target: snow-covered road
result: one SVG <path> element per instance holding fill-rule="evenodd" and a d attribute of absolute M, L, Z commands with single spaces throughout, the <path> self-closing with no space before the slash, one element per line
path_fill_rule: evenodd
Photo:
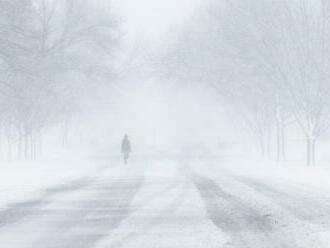
<path fill-rule="evenodd" d="M 78 178 L 72 182 L 46 189 L 43 194 L 39 194 L 33 199 L 11 204 L 0 209 L 0 246 L 6 248 L 94 248 L 129 247 L 158 248 L 164 247 L 246 248 L 326 248 L 330 247 L 330 191 L 270 176 L 262 179 L 249 174 L 243 175 L 232 170 L 228 170 L 223 166 L 211 166 L 209 162 L 179 161 L 168 159 L 159 160 L 151 159 L 141 159 L 124 166 L 111 167 L 84 178 Z"/>

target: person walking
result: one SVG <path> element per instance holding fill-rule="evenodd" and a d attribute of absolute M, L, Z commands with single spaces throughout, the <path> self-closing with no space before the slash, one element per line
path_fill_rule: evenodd
<path fill-rule="evenodd" d="M 127 164 L 128 160 L 131 150 L 131 144 L 127 134 L 125 134 L 123 139 L 122 142 L 121 147 L 121 151 L 123 155 L 124 163 Z"/>

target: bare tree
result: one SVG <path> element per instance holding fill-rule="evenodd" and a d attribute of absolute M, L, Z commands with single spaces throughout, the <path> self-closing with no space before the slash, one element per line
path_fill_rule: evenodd
<path fill-rule="evenodd" d="M 274 129 L 276 144 L 276 160 L 282 160 L 286 158 L 285 128 L 294 121 L 299 124 L 306 141 L 306 159 L 308 164 L 313 164 L 315 159 L 315 144 L 318 138 L 327 130 L 330 123 L 329 100 L 329 52 L 330 36 L 329 1 L 323 0 L 312 1 L 308 0 L 289 1 L 285 0 L 276 1 L 266 0 L 256 2 L 251 0 L 243 1 L 209 1 L 209 6 L 202 10 L 200 18 L 195 18 L 178 36 L 176 43 L 169 44 L 169 51 L 163 58 L 165 66 L 169 72 L 191 81 L 208 84 L 220 94 L 222 99 L 228 99 L 236 108 L 237 112 L 253 130 L 260 130 L 260 133 L 269 133 Z"/>
<path fill-rule="evenodd" d="M 37 144 L 44 129 L 56 125 L 61 126 L 61 122 L 66 122 L 73 113 L 80 107 L 76 99 L 85 87 L 80 84 L 89 80 L 87 75 L 91 68 L 103 68 L 103 71 L 111 71 L 108 61 L 112 59 L 114 47 L 118 44 L 120 33 L 118 23 L 110 13 L 95 6 L 93 10 L 88 2 L 77 0 L 33 0 L 13 1 L 1 0 L 0 5 L 0 92 L 10 105 L 1 109 L 4 130 L 7 132 L 9 154 L 12 154 L 10 139 L 17 144 L 17 152 L 19 157 L 36 158 Z"/>

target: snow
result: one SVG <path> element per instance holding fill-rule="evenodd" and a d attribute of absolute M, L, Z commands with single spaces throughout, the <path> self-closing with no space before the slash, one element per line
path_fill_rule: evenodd
<path fill-rule="evenodd" d="M 105 166 L 113 164 L 113 159 L 107 159 L 109 160 L 82 157 L 84 158 L 71 158 L 31 161 L 11 161 L 13 162 L 3 161 L 1 164 L 0 183 L 0 207 L 4 207 L 15 202 L 20 202 L 41 196 L 47 190 L 54 190 L 64 185 L 69 184 L 81 179 L 88 178 L 91 172 L 96 171 Z"/>
<path fill-rule="evenodd" d="M 307 168 L 302 166 L 250 161 L 241 159 L 209 158 L 180 159 L 172 158 L 154 158 L 145 156 L 136 158 L 126 166 L 116 158 L 92 158 L 82 161 L 59 161 L 52 163 L 16 163 L 11 170 L 29 165 L 31 169 L 27 177 L 24 173 L 14 179 L 10 178 L 10 169 L 7 170 L 7 193 L 2 193 L 2 204 L 7 204 L 3 211 L 3 223 L 0 234 L 0 242 L 11 248 L 38 247 L 69 248 L 142 247 L 179 247 L 272 248 L 328 248 L 330 243 L 330 222 L 329 185 L 325 180 L 330 171 L 325 167 L 315 167 Z M 72 165 L 65 175 L 54 173 L 69 166 Z M 8 214 L 10 208 L 16 217 L 14 222 Z M 81 183 L 77 187 L 69 183 L 77 181 Z M 13 197 L 5 199 L 13 191 Z M 30 202 L 28 198 L 41 200 Z M 13 202 L 25 204 L 16 206 Z"/>
<path fill-rule="evenodd" d="M 160 0 L 105 0 L 83 1 L 58 0 L 27 1 L 0 1 L 0 118 L 0 248 L 106 248 L 110 247 L 179 248 L 330 248 L 330 242 L 330 134 L 330 62 L 330 36 L 326 31 L 330 26 L 328 1 L 272 1 Z M 126 133 L 132 147 L 128 164 L 121 162 L 120 143 Z M 288 162 L 276 163 L 273 158 L 288 158 Z M 257 160 L 262 157 L 270 160 Z"/>
<path fill-rule="evenodd" d="M 186 176 L 180 163 L 172 160 L 158 161 L 151 160 L 146 166 L 134 169 L 140 171 L 144 171 L 144 184 L 135 197 L 131 204 L 132 213 L 129 218 L 125 219 L 118 229 L 114 230 L 108 237 L 97 245 L 96 248 L 115 247 L 197 247 L 222 247 L 227 241 L 227 236 L 220 230 L 216 228 L 208 218 L 202 202 L 197 191 Z"/>
<path fill-rule="evenodd" d="M 321 190 L 330 190 L 330 163 L 323 162 L 316 165 L 310 166 L 306 166 L 305 162 L 282 162 L 280 163 L 272 161 L 262 160 L 250 160 L 243 157 L 239 159 L 221 159 L 217 161 L 213 162 L 214 166 L 219 167 L 220 171 L 224 169 L 233 173 L 237 175 L 247 176 L 252 177 L 258 179 L 263 179 L 266 181 L 284 181 L 292 183 L 301 184 L 305 185 L 306 187 L 317 188 Z"/>
<path fill-rule="evenodd" d="M 329 213 L 330 185 L 327 179 L 330 175 L 330 170 L 326 167 L 309 167 L 290 164 L 280 164 L 267 161 L 257 161 L 219 159 L 215 161 L 195 161 L 194 172 L 203 176 L 205 180 L 209 180 L 217 185 L 216 190 L 223 190 L 222 200 L 218 203 L 217 215 L 222 216 L 229 215 L 229 221 L 235 223 L 234 228 L 243 228 L 232 236 L 231 247 L 328 247 L 330 243 Z M 219 223 L 222 227 L 227 228 L 224 223 Z M 260 234 L 256 235 L 254 225 Z M 231 201 L 225 201 L 228 196 Z M 226 210 L 220 211 L 221 207 Z"/>

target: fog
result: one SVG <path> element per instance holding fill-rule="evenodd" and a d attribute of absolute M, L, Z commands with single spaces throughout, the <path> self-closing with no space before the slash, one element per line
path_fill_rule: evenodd
<path fill-rule="evenodd" d="M 0 0 L 0 246 L 11 248 L 61 248 L 150 247 L 299 248 L 328 248 L 330 244 L 329 180 L 330 114 L 330 0 L 51 0 Z"/>
<path fill-rule="evenodd" d="M 199 18 L 209 5 L 200 1 L 133 1 L 95 1 L 91 2 L 71 1 L 28 1 L 22 2 L 3 2 L 3 57 L 3 101 L 12 107 L 3 107 L 3 147 L 1 151 L 3 160 L 34 160 L 65 155 L 84 153 L 117 156 L 121 137 L 126 133 L 131 135 L 135 145 L 135 154 L 178 154 L 182 146 L 198 146 L 218 154 L 220 145 L 232 144 L 233 151 L 237 152 L 237 147 L 246 142 L 242 137 L 244 131 L 226 110 L 231 106 L 208 84 L 209 78 L 201 78 L 197 83 L 194 73 L 202 73 L 196 77 L 203 76 L 204 70 L 195 70 L 194 63 L 199 62 L 195 52 L 189 53 L 190 46 L 182 48 L 183 35 L 199 22 Z M 179 63 L 183 59 L 192 63 Z M 213 62 L 204 61 L 203 66 Z"/>

